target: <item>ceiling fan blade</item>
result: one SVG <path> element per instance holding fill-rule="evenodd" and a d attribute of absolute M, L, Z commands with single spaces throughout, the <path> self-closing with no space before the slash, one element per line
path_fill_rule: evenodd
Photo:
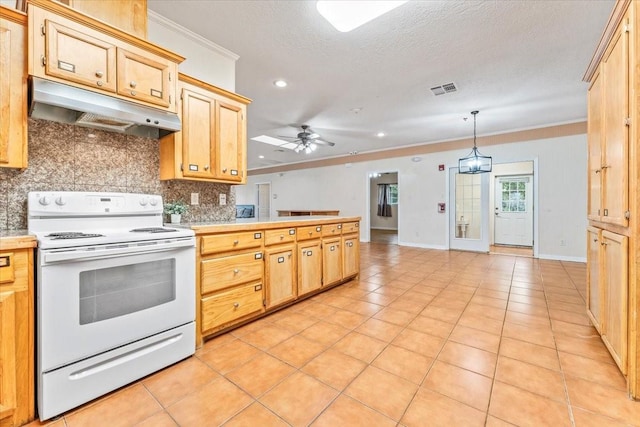
<path fill-rule="evenodd" d="M 334 146 L 335 146 L 335 143 L 329 141 L 317 139 L 313 141 L 313 142 L 319 145 Z"/>
<path fill-rule="evenodd" d="M 298 139 L 298 136 L 291 136 L 277 135 L 278 138 L 283 138 L 294 139 Z"/>

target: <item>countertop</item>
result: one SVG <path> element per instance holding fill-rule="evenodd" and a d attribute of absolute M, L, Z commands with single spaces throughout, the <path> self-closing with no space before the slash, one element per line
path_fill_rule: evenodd
<path fill-rule="evenodd" d="M 359 222 L 362 218 L 358 216 L 298 216 L 291 217 L 288 216 L 284 217 L 252 218 L 239 218 L 228 221 L 210 222 L 201 222 L 176 224 L 166 223 L 165 226 L 170 227 L 178 227 L 191 228 L 198 234 L 222 232 L 263 230 L 281 228 L 315 225 L 331 224 L 351 222 Z"/>
<path fill-rule="evenodd" d="M 33 248 L 37 246 L 37 240 L 35 235 L 31 234 L 26 230 L 0 230 L 0 250 L 11 250 L 25 248 Z"/>

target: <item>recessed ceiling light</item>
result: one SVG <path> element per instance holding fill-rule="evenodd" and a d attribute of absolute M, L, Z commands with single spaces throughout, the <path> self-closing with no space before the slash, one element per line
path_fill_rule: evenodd
<path fill-rule="evenodd" d="M 376 136 L 381 138 L 385 136 L 385 133 L 383 132 L 378 132 L 376 135 Z"/>
<path fill-rule="evenodd" d="M 413 157 L 411 160 L 414 162 L 421 162 L 422 160 L 422 158 L 420 157 Z"/>
<path fill-rule="evenodd" d="M 273 83 L 276 87 L 283 88 L 287 86 L 287 82 L 284 80 L 281 79 L 274 81 L 274 83 Z"/>
<path fill-rule="evenodd" d="M 318 12 L 332 25 L 340 32 L 348 32 L 386 13 L 407 2 L 407 0 L 401 1 L 386 1 L 381 0 L 369 1 L 362 0 L 356 1 L 344 1 L 318 0 L 316 6 Z"/>
<path fill-rule="evenodd" d="M 264 155 L 259 155 L 259 157 L 258 155 L 259 159 L 264 159 Z"/>

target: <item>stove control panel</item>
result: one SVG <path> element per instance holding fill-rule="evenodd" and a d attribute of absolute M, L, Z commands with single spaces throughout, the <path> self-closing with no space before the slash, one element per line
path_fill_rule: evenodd
<path fill-rule="evenodd" d="M 147 194 L 117 193 L 91 192 L 29 192 L 28 197 L 28 216 L 64 216 L 68 217 L 89 215 L 93 216 L 128 215 L 146 215 L 150 214 L 159 215 L 163 212 L 162 196 Z"/>

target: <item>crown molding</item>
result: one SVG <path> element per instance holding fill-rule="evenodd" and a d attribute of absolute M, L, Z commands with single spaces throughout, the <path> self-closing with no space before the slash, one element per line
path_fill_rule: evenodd
<path fill-rule="evenodd" d="M 181 34 L 192 41 L 229 59 L 236 61 L 239 59 L 239 55 L 215 43 L 192 31 L 178 24 L 151 10 L 148 10 L 148 20 L 152 21 L 166 28 Z"/>

